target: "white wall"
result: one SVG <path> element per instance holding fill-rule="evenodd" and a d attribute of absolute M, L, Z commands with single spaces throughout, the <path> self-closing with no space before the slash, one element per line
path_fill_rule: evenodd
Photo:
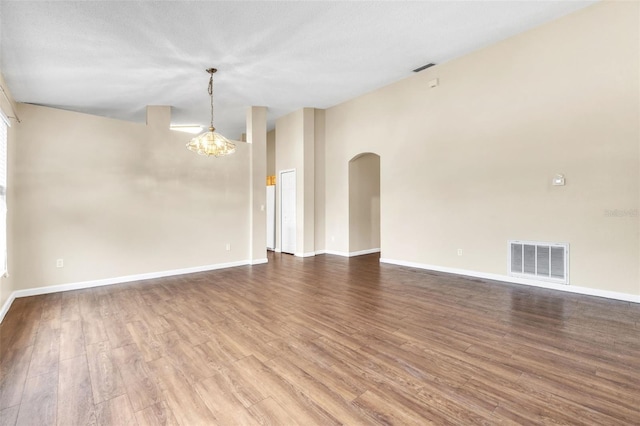
<path fill-rule="evenodd" d="M 639 116 L 639 3 L 603 2 L 459 59 L 441 64 L 401 81 L 326 110 L 326 250 L 348 252 L 349 160 L 361 152 L 375 152 L 381 155 L 381 224 L 382 254 L 384 258 L 501 275 L 507 274 L 507 239 L 570 242 L 570 281 L 573 285 L 636 295 L 640 294 L 639 263 Z M 563 188 L 550 185 L 555 173 L 564 173 L 567 183 Z M 439 78 L 440 86 L 429 90 L 428 81 Z M 611 216 L 608 211 L 632 212 L 621 217 Z"/>

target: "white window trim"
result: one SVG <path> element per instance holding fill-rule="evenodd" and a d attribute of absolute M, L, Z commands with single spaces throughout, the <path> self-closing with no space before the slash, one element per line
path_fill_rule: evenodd
<path fill-rule="evenodd" d="M 7 178 L 6 174 L 3 180 L 5 184 L 3 198 L 4 198 L 3 203 L 0 203 L 0 208 L 2 216 L 4 216 L 4 220 L 0 222 L 0 226 L 3 228 L 1 232 L 5 235 L 3 241 L 0 241 L 0 276 L 4 277 L 8 276 L 8 238 L 7 215 Z M 0 126 L 4 127 L 1 131 L 5 134 L 3 135 L 4 141 L 4 152 L 0 152 L 0 161 L 5 161 L 4 170 L 7 174 L 8 162 L 8 130 L 10 126 L 10 123 L 8 118 L 0 108 L 0 117 L 2 118 L 2 122 L 0 122 Z"/>
<path fill-rule="evenodd" d="M 11 122 L 8 116 L 0 109 L 0 117 L 4 123 L 8 126 L 6 127 L 11 127 Z"/>

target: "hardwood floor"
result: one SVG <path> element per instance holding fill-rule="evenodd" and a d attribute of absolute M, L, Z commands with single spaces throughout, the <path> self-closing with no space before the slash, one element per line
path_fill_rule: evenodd
<path fill-rule="evenodd" d="M 0 327 L 1 382 L 0 387 L 0 425 L 226 425 L 279 424 L 283 425 L 386 424 L 640 424 L 640 305 L 521 286 L 500 284 L 378 263 L 376 254 L 348 259 L 326 255 L 303 259 L 270 253 L 269 264 L 17 299 Z"/>

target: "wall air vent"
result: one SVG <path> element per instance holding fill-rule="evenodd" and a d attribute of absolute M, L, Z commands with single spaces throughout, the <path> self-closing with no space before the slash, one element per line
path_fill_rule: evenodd
<path fill-rule="evenodd" d="M 419 72 L 436 65 L 437 64 L 431 63 L 427 63 L 429 64 L 424 65 L 413 70 L 413 72 Z"/>
<path fill-rule="evenodd" d="M 522 241 L 509 241 L 508 246 L 509 260 L 508 258 L 509 275 L 519 277 L 540 280 L 549 281 L 562 284 L 568 284 L 568 267 L 569 243 L 553 243 Z"/>

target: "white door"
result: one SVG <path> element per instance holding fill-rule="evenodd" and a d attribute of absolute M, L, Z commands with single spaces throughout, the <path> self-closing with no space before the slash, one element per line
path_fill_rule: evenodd
<path fill-rule="evenodd" d="M 280 181 L 281 195 L 280 199 L 281 223 L 281 252 L 286 253 L 295 254 L 296 248 L 296 173 L 294 169 L 293 171 L 280 172 Z"/>
<path fill-rule="evenodd" d="M 266 217 L 267 223 L 266 227 L 267 233 L 267 248 L 273 250 L 275 247 L 275 226 L 276 222 L 275 217 L 275 190 L 276 186 L 266 186 Z"/>

